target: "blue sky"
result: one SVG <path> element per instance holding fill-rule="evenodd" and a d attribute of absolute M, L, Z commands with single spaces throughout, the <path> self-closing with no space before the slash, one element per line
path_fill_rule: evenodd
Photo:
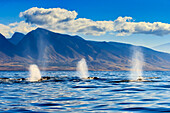
<path fill-rule="evenodd" d="M 84 18 L 89 19 L 95 21 L 113 21 L 117 19 L 119 17 L 125 17 L 125 16 L 134 18 L 132 20 L 132 21 L 139 22 L 146 22 L 152 23 L 157 22 L 166 23 L 168 26 L 170 23 L 170 13 L 169 15 L 170 9 L 170 1 L 168 0 L 0 0 L 0 24 L 7 25 L 7 27 L 10 23 L 21 22 L 19 21 L 24 21 L 28 18 L 24 17 L 19 17 L 20 12 L 23 12 L 33 7 L 44 8 L 44 9 L 55 8 L 60 8 L 65 9 L 69 11 L 75 11 L 79 14 L 76 17 L 76 19 L 80 18 Z M 150 47 L 170 42 L 170 35 L 169 31 L 164 35 L 156 35 L 152 33 L 143 33 L 143 31 L 136 31 L 139 33 L 134 33 L 122 36 L 112 35 L 108 32 L 105 33 L 99 36 L 89 35 L 84 34 L 75 32 L 72 34 L 77 34 L 82 36 L 84 38 L 90 40 L 112 41 L 123 42 Z M 34 21 L 30 21 L 31 23 Z M 71 32 L 73 31 L 72 29 Z"/>

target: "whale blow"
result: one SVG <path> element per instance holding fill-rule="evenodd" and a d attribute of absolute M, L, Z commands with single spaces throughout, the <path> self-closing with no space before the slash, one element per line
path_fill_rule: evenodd
<path fill-rule="evenodd" d="M 39 69 L 37 65 L 33 64 L 31 66 L 30 64 L 29 70 L 30 74 L 28 75 L 31 76 L 27 79 L 32 82 L 34 81 L 37 81 L 41 79 L 41 74 Z"/>
<path fill-rule="evenodd" d="M 82 78 L 88 78 L 89 76 L 88 71 L 88 67 L 86 63 L 86 61 L 83 57 L 78 63 L 77 66 L 77 72 L 79 73 L 79 77 Z"/>

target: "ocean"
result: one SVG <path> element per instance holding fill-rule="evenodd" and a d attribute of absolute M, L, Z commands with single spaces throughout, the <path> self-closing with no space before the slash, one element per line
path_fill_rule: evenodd
<path fill-rule="evenodd" d="M 56 78 L 59 80 L 48 80 L 36 82 L 20 81 L 12 81 L 12 79 L 23 78 L 28 78 L 29 72 L 27 71 L 0 71 L 0 78 L 11 78 L 11 81 L 0 80 L 0 112 L 13 113 L 48 113 L 64 113 L 68 112 L 79 113 L 89 113 L 93 112 L 98 113 L 98 112 L 105 113 L 125 113 L 142 112 L 149 113 L 170 112 L 170 72 L 163 72 L 149 71 L 143 72 L 143 77 L 149 81 L 142 82 L 138 81 L 130 82 L 123 80 L 128 80 L 130 73 L 125 71 L 121 72 L 117 71 L 116 72 L 106 71 L 101 72 L 99 71 L 93 72 L 89 72 L 89 77 L 99 77 L 99 79 L 77 79 L 77 71 L 41 71 L 42 77 L 46 76 Z M 157 77 L 155 78 L 148 78 L 146 77 Z"/>

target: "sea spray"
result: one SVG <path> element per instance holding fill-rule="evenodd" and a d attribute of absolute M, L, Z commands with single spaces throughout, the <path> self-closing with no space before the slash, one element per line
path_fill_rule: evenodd
<path fill-rule="evenodd" d="M 79 77 L 82 78 L 88 78 L 89 76 L 88 71 L 88 67 L 86 63 L 86 61 L 83 57 L 78 63 L 77 66 L 77 72 L 79 73 Z"/>
<path fill-rule="evenodd" d="M 39 69 L 37 65 L 33 64 L 31 66 L 30 64 L 29 70 L 30 74 L 28 75 L 31 76 L 27 79 L 32 82 L 34 81 L 37 81 L 41 79 L 41 74 Z"/>
<path fill-rule="evenodd" d="M 130 77 L 129 79 L 132 80 L 140 80 L 138 79 L 142 80 L 143 76 L 142 78 L 143 71 L 143 68 L 144 60 L 142 51 L 140 47 L 134 46 L 132 48 L 133 53 L 132 54 L 132 60 L 131 67 L 132 65 Z"/>

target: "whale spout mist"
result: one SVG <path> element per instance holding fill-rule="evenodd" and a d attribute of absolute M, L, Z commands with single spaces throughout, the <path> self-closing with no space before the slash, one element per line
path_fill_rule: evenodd
<path fill-rule="evenodd" d="M 86 63 L 86 61 L 83 57 L 78 63 L 77 66 L 77 72 L 79 73 L 79 77 L 82 78 L 88 78 L 89 76 L 88 71 L 88 67 Z"/>
<path fill-rule="evenodd" d="M 132 57 L 132 61 L 131 66 L 132 66 L 131 71 L 130 78 L 128 79 L 133 80 L 142 80 L 143 79 L 142 75 L 143 73 L 143 69 L 144 59 L 142 51 L 140 47 L 134 46 L 132 48 L 133 53 Z"/>
<path fill-rule="evenodd" d="M 34 81 L 37 81 L 41 79 L 41 74 L 39 69 L 37 65 L 33 64 L 31 65 L 30 65 L 29 69 L 30 75 L 28 76 L 31 76 L 27 79 L 32 82 Z"/>

